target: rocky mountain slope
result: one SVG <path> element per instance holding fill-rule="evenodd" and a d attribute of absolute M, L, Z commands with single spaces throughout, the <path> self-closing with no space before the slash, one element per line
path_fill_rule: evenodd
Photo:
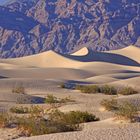
<path fill-rule="evenodd" d="M 45 51 L 51 49 L 63 53 L 71 53 L 75 51 L 84 46 L 85 46 L 93 50 L 101 51 L 104 50 L 116 49 L 128 46 L 129 45 L 135 45 L 140 47 L 140 0 L 11 0 L 6 4 L 0 7 L 0 57 L 4 58 L 11 57 L 16 57 L 28 55 L 37 53 Z"/>

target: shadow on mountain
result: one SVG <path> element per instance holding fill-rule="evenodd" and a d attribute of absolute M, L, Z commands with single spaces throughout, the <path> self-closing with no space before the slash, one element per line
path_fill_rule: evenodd
<path fill-rule="evenodd" d="M 11 9 L 5 8 L 0 6 L 0 26 L 9 30 L 14 30 L 19 31 L 23 33 L 27 33 L 28 32 L 38 24 L 38 22 L 33 19 L 34 18 L 28 17 L 25 15 L 19 12 L 14 12 L 9 10 Z"/>

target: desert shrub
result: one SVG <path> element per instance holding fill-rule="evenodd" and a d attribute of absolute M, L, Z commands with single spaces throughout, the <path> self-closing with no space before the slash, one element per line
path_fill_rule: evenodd
<path fill-rule="evenodd" d="M 63 132 L 74 131 L 78 130 L 78 126 L 74 125 L 70 125 L 62 122 L 55 121 L 55 122 L 51 120 L 50 122 L 50 120 L 46 120 L 42 117 L 43 118 L 30 117 L 28 118 L 19 118 L 18 123 L 18 127 L 22 132 L 24 135 L 29 136 L 41 135 L 45 134 L 56 133 Z"/>
<path fill-rule="evenodd" d="M 55 110 L 48 114 L 49 117 L 45 118 L 44 115 L 42 115 L 38 116 L 38 113 L 40 113 L 40 109 L 32 107 L 34 111 L 32 111 L 33 115 L 32 114 L 28 116 L 20 117 L 10 116 L 6 114 L 1 114 L 0 117 L 0 127 L 8 127 L 13 125 L 19 129 L 21 131 L 22 135 L 29 136 L 41 135 L 46 134 L 54 133 L 65 132 L 81 130 L 79 123 L 94 121 L 98 121 L 100 119 L 95 116 L 86 112 L 74 111 L 67 113 L 63 113 L 57 110 Z"/>
<path fill-rule="evenodd" d="M 80 90 L 85 86 L 83 85 L 76 85 L 75 88 L 76 90 Z"/>
<path fill-rule="evenodd" d="M 30 136 L 41 135 L 46 134 L 48 133 L 47 128 L 46 122 L 41 118 L 42 119 L 38 119 L 35 117 L 31 117 L 27 118 L 21 117 L 23 118 L 18 118 L 18 129 L 20 129 L 25 136 Z"/>
<path fill-rule="evenodd" d="M 60 99 L 50 94 L 49 96 L 48 94 L 45 100 L 45 103 L 53 104 L 56 103 L 61 103 L 74 102 L 74 100 L 73 100 L 69 97 L 67 97 Z"/>
<path fill-rule="evenodd" d="M 105 85 L 101 87 L 100 88 L 100 92 L 105 94 L 108 95 L 116 95 L 117 93 L 116 87 L 115 89 L 113 86 Z"/>
<path fill-rule="evenodd" d="M 12 93 L 25 94 L 25 88 L 23 86 L 19 85 L 20 86 L 16 86 L 12 89 Z"/>
<path fill-rule="evenodd" d="M 78 85 L 74 88 L 78 90 L 79 90 L 83 93 L 96 93 L 100 92 L 100 90 L 98 86 L 94 85 L 88 85 L 86 86 Z"/>
<path fill-rule="evenodd" d="M 1 128 L 10 127 L 14 124 L 12 123 L 16 123 L 16 117 L 14 117 L 6 113 L 1 113 L 0 116 L 0 126 Z"/>
<path fill-rule="evenodd" d="M 58 99 L 54 96 L 50 94 L 48 95 L 47 96 L 45 100 L 45 103 L 49 103 L 50 104 L 55 103 L 59 103 Z"/>
<path fill-rule="evenodd" d="M 14 107 L 10 108 L 10 112 L 20 114 L 30 113 L 30 111 L 28 107 L 24 107 L 20 106 L 22 107 Z"/>
<path fill-rule="evenodd" d="M 88 86 L 82 85 L 76 85 L 75 89 L 79 90 L 83 93 L 103 93 L 107 95 L 116 95 L 117 93 L 117 89 L 112 86 L 107 85 L 101 86 L 100 87 L 96 85 L 86 85 Z"/>
<path fill-rule="evenodd" d="M 87 122 L 97 121 L 100 119 L 98 118 L 94 115 L 87 112 L 73 111 L 70 112 L 65 114 L 64 117 L 64 121 L 65 121 L 72 124 L 82 123 Z"/>
<path fill-rule="evenodd" d="M 10 108 L 10 112 L 20 114 L 30 113 L 32 117 L 33 116 L 42 116 L 44 112 L 44 109 L 41 107 L 35 105 L 34 107 L 33 105 L 30 107 L 24 107 L 22 106 L 18 107 L 14 107 Z"/>
<path fill-rule="evenodd" d="M 118 94 L 123 95 L 128 95 L 137 94 L 138 92 L 131 87 L 127 87 L 123 88 L 119 90 L 118 89 Z"/>
<path fill-rule="evenodd" d="M 75 124 L 68 123 L 67 121 L 61 121 L 60 122 L 59 114 L 60 113 L 61 115 L 64 113 L 60 112 L 58 113 L 55 112 L 55 117 L 51 112 L 51 116 L 49 113 L 49 119 L 47 116 L 47 121 L 43 116 L 45 115 L 39 116 L 38 115 L 33 113 L 35 115 L 31 115 L 27 118 L 18 118 L 18 127 L 22 132 L 24 135 L 29 136 L 41 135 L 46 134 L 55 133 L 64 132 L 80 130 L 79 127 L 80 129 L 79 125 Z M 54 119 L 57 118 L 59 118 L 59 119 Z M 55 118 L 51 118 L 53 117 Z"/>
<path fill-rule="evenodd" d="M 122 88 L 119 90 L 116 88 L 112 86 L 106 85 L 100 86 L 100 87 L 96 85 L 76 85 L 75 88 L 77 90 L 79 90 L 83 93 L 103 93 L 107 95 L 115 95 L 119 94 L 124 95 L 130 95 L 138 93 L 138 92 L 131 87 L 128 87 Z"/>
<path fill-rule="evenodd" d="M 60 112 L 59 110 L 54 110 L 56 111 L 51 112 L 50 117 L 53 121 L 57 121 L 56 120 L 60 122 L 64 122 L 65 123 L 73 125 L 71 124 L 77 124 L 87 122 L 97 121 L 100 119 L 98 118 L 94 115 L 87 112 L 76 111 L 72 111 L 67 113 Z"/>
<path fill-rule="evenodd" d="M 59 86 L 62 88 L 66 88 L 65 83 L 63 83 Z"/>
<path fill-rule="evenodd" d="M 35 105 L 35 106 L 32 105 L 29 109 L 30 115 L 33 117 L 38 117 L 38 118 L 43 116 L 45 113 L 43 108 L 39 106 Z"/>
<path fill-rule="evenodd" d="M 119 106 L 117 112 L 115 113 L 118 118 L 122 118 L 128 120 L 132 121 L 131 122 L 135 121 L 135 120 L 138 116 L 138 107 L 132 103 L 128 102 L 125 102 L 120 105 Z"/>
<path fill-rule="evenodd" d="M 100 106 L 103 106 L 106 110 L 111 111 L 117 110 L 118 108 L 118 103 L 116 99 L 110 99 L 112 100 L 105 99 L 103 100 L 102 100 L 100 104 L 102 105 Z"/>

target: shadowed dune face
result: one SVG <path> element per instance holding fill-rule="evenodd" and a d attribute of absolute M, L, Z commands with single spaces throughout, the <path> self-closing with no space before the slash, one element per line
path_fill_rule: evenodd
<path fill-rule="evenodd" d="M 108 52 L 104 53 L 106 52 L 96 52 L 92 53 L 94 52 L 89 52 L 87 55 L 83 56 L 71 56 L 73 57 L 66 55 L 64 55 L 65 57 L 82 62 L 94 62 L 92 61 L 100 62 L 104 62 L 116 64 L 122 65 L 133 66 L 140 66 L 140 64 L 134 60 L 122 55 L 118 54 L 106 53 Z"/>

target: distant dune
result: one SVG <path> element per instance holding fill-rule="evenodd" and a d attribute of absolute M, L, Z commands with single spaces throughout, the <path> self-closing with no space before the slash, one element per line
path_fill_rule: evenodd
<path fill-rule="evenodd" d="M 110 53 L 114 53 L 122 55 L 134 60 L 139 63 L 140 63 L 140 48 L 134 46 L 130 46 L 122 49 L 111 51 L 110 52 Z"/>
<path fill-rule="evenodd" d="M 89 50 L 85 47 L 76 52 L 70 55 L 79 56 L 83 56 L 88 54 L 89 52 Z"/>
<path fill-rule="evenodd" d="M 0 75 L 1 77 L 12 78 L 22 78 L 45 79 L 58 79 L 73 80 L 97 83 L 100 84 L 120 81 L 128 79 L 135 78 L 135 79 L 140 78 L 140 58 L 139 56 L 140 52 L 140 48 L 138 48 L 134 46 L 130 46 L 128 47 L 123 49 L 106 52 L 94 52 L 90 51 L 86 48 L 83 48 L 75 53 L 71 55 L 65 55 L 59 54 L 53 51 L 50 51 L 42 53 L 35 55 L 25 57 L 10 59 L 1 59 L 0 62 Z"/>

